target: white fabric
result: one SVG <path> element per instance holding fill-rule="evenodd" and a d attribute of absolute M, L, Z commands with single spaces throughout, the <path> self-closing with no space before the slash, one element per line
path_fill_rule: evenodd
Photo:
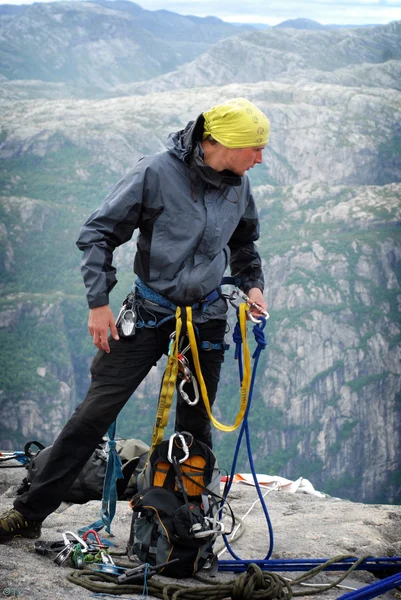
<path fill-rule="evenodd" d="M 316 490 L 315 490 L 311 482 L 307 479 L 301 477 L 294 481 L 278 476 L 272 476 L 264 474 L 256 474 L 257 481 L 260 485 L 274 490 L 292 493 L 301 492 L 322 498 L 326 495 Z M 250 485 L 255 485 L 252 474 L 248 473 L 236 473 L 233 481 Z"/>

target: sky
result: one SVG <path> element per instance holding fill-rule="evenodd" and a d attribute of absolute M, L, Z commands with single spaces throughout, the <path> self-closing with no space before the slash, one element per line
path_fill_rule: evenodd
<path fill-rule="evenodd" d="M 238 0 L 140 0 L 136 2 L 146 9 L 151 10 L 165 9 L 182 14 L 189 14 L 203 17 L 210 15 L 216 16 L 226 21 L 242 23 L 265 23 L 273 26 L 287 19 L 302 18 L 312 19 L 324 24 L 349 24 L 353 25 L 372 24 L 384 24 L 396 20 L 401 20 L 401 0 Z M 0 0 L 0 4 L 30 4 L 25 0 Z"/>

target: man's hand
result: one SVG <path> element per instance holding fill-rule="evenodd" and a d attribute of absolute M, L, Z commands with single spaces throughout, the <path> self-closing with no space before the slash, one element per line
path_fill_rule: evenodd
<path fill-rule="evenodd" d="M 98 349 L 103 350 L 108 353 L 110 353 L 110 349 L 108 341 L 108 333 L 109 327 L 112 336 L 115 340 L 119 339 L 118 333 L 112 311 L 109 305 L 105 305 L 97 308 L 90 309 L 88 323 L 88 330 L 93 339 L 93 343 Z"/>
<path fill-rule="evenodd" d="M 250 289 L 247 294 L 251 302 L 254 302 L 260 306 L 262 310 L 267 312 L 267 304 L 264 298 L 262 291 L 258 288 L 255 287 Z M 262 313 L 258 311 L 258 310 L 254 308 L 250 308 L 250 312 L 252 316 L 256 318 L 260 317 Z"/>

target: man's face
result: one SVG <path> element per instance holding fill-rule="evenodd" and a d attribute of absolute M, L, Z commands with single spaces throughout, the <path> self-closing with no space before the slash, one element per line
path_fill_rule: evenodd
<path fill-rule="evenodd" d="M 257 147 L 227 149 L 227 164 L 225 168 L 232 171 L 239 176 L 243 176 L 246 171 L 252 168 L 257 164 L 262 163 L 262 153 L 265 146 L 261 146 Z"/>

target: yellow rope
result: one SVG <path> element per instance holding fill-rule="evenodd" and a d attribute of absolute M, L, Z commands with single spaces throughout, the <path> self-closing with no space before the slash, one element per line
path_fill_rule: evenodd
<path fill-rule="evenodd" d="M 244 303 L 239 306 L 239 319 L 243 348 L 243 377 L 240 390 L 240 408 L 233 425 L 226 425 L 219 422 L 212 414 L 206 386 L 201 369 L 194 327 L 192 321 L 192 310 L 190 306 L 185 308 L 187 332 L 196 374 L 207 413 L 214 426 L 218 429 L 227 432 L 234 431 L 240 424 L 245 414 L 247 406 L 251 379 L 250 354 L 247 338 L 247 325 L 246 312 L 250 308 Z M 167 364 L 163 378 L 154 428 L 153 430 L 151 446 L 148 457 L 155 447 L 163 441 L 164 430 L 168 422 L 169 414 L 176 385 L 178 370 L 178 348 L 182 324 L 181 308 L 177 306 L 176 315 L 176 331 L 170 350 Z"/>
<path fill-rule="evenodd" d="M 250 308 L 244 303 L 239 306 L 239 318 L 243 347 L 243 356 L 244 360 L 243 377 L 241 384 L 240 395 L 240 405 L 238 414 L 233 425 L 226 425 L 218 421 L 212 414 L 206 386 L 201 370 L 198 351 L 194 329 L 192 321 L 192 311 L 191 307 L 186 307 L 187 319 L 186 323 L 192 356 L 198 381 L 207 413 L 211 421 L 216 428 L 222 431 L 229 432 L 234 431 L 240 424 L 246 412 L 250 386 L 251 373 L 250 360 L 250 353 L 247 339 L 246 318 L 246 312 Z"/>

